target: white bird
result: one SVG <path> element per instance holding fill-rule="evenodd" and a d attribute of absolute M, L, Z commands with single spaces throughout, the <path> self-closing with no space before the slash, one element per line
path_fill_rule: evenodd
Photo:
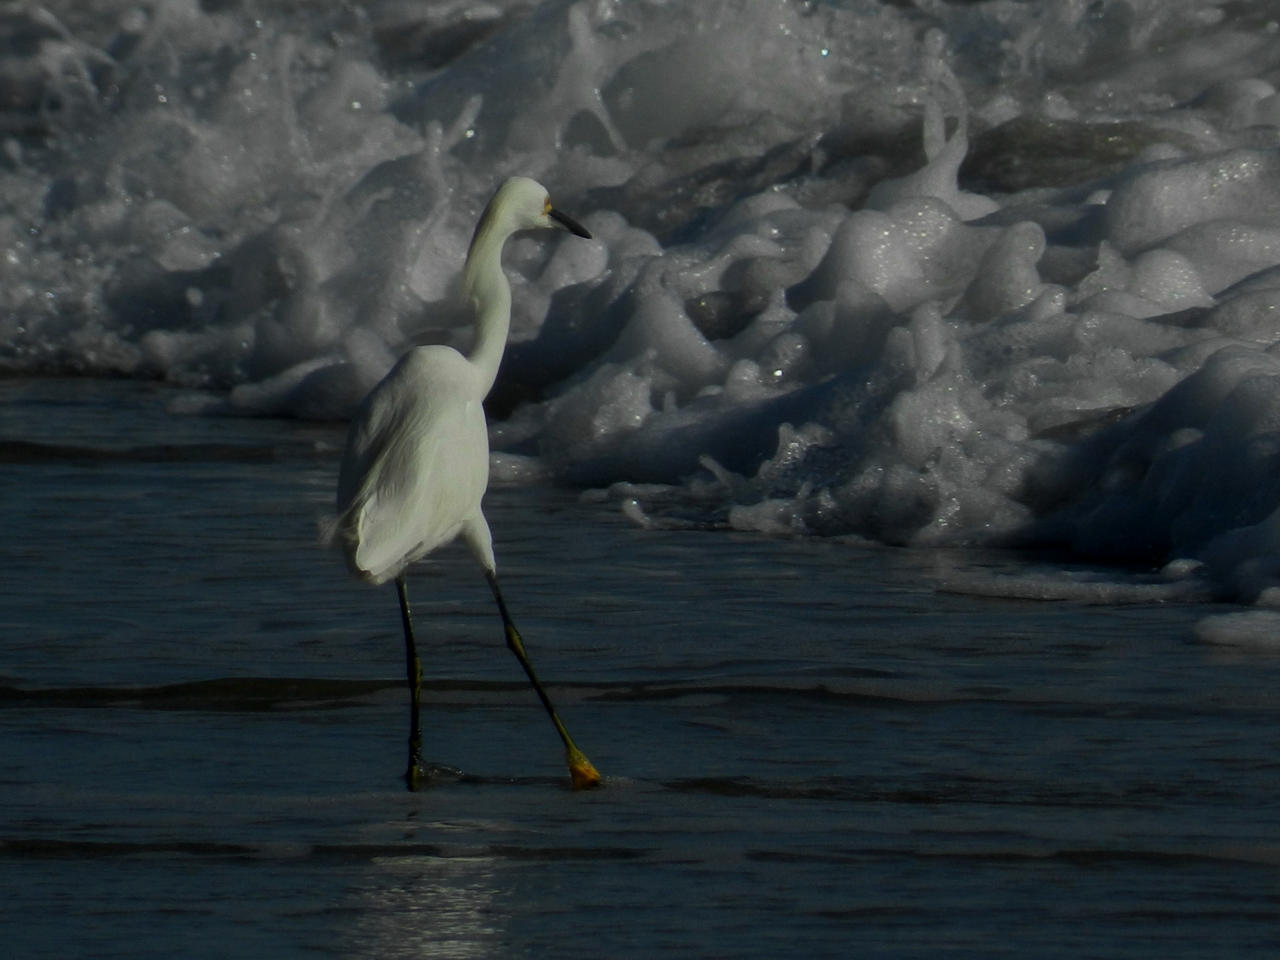
<path fill-rule="evenodd" d="M 476 317 L 476 340 L 469 357 L 442 345 L 411 348 L 364 400 L 351 423 L 340 473 L 330 542 L 341 547 L 352 572 L 373 585 L 395 580 L 402 616 L 411 707 L 408 768 L 405 777 L 411 790 L 420 786 L 426 777 L 421 751 L 420 706 L 422 671 L 416 648 L 405 582 L 406 567 L 436 548 L 460 536 L 484 571 L 502 619 L 508 647 L 517 657 L 563 741 L 574 788 L 598 785 L 601 776 L 575 745 L 534 672 L 499 589 L 491 533 L 480 505 L 488 483 L 488 438 L 483 402 L 495 381 L 509 331 L 512 294 L 500 262 L 506 238 L 523 229 L 559 228 L 589 239 L 588 231 L 552 206 L 546 189 L 528 177 L 505 180 L 485 208 L 473 235 L 464 268 L 463 289 Z"/>

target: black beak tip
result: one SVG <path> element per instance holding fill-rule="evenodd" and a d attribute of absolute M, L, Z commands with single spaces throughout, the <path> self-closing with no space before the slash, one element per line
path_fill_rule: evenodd
<path fill-rule="evenodd" d="M 548 215 L 556 222 L 570 232 L 579 237 L 586 239 L 592 239 L 591 234 L 578 222 L 567 215 L 554 208 L 548 211 Z"/>

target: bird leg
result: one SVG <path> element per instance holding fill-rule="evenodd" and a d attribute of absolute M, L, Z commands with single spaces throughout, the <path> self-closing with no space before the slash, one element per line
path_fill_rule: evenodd
<path fill-rule="evenodd" d="M 554 725 L 565 747 L 566 759 L 574 789 L 586 789 L 598 786 L 602 778 L 586 756 L 577 748 L 538 679 L 525 651 L 522 639 L 508 612 L 497 581 L 496 574 L 490 571 L 485 572 L 503 621 L 507 645 L 520 663 Z"/>
<path fill-rule="evenodd" d="M 406 670 L 411 699 L 410 730 L 408 741 L 408 763 L 404 778 L 409 789 L 416 790 L 422 786 L 426 776 L 421 751 L 420 701 L 421 697 L 422 669 L 417 653 L 405 581 L 401 575 L 395 579 L 401 612 L 405 638 Z"/>

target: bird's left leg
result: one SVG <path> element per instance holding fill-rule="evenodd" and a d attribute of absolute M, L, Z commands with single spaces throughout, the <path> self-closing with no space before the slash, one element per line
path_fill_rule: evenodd
<path fill-rule="evenodd" d="M 585 755 L 577 748 L 537 677 L 525 651 L 522 639 L 508 612 L 494 570 L 487 567 L 485 572 L 503 621 L 507 645 L 519 661 L 561 738 L 566 750 L 566 759 L 574 789 L 585 789 L 597 786 L 601 781 L 600 775 Z"/>
<path fill-rule="evenodd" d="M 422 786 L 426 777 L 421 751 L 422 738 L 420 716 L 422 669 L 417 653 L 405 581 L 402 575 L 395 579 L 401 612 L 405 638 L 406 670 L 411 702 L 410 730 L 408 744 L 408 763 L 404 778 L 409 789 L 416 790 Z"/>

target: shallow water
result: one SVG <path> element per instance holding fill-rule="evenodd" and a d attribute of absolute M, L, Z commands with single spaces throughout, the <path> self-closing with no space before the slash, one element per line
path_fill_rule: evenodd
<path fill-rule="evenodd" d="M 7 893 L 0 931 L 11 957 L 440 956 L 632 956 L 1137 957 L 1272 956 L 1280 931 L 1280 806 L 1276 802 L 1280 657 L 1197 644 L 1189 628 L 1210 605 L 1038 603 L 940 593 L 934 584 L 952 573 L 1020 568 L 1016 556 L 893 550 L 850 543 L 636 529 L 609 507 L 548 488 L 496 488 L 487 503 L 509 602 L 569 727 L 608 780 L 598 792 L 570 793 L 553 732 L 504 647 L 483 580 L 460 550 L 417 569 L 410 584 L 425 646 L 427 756 L 460 772 L 415 795 L 400 788 L 406 709 L 394 592 L 356 584 L 316 542 L 316 521 L 330 501 L 341 427 L 169 416 L 169 391 L 146 384 L 22 379 L 0 383 L 0 476 L 6 512 L 0 630 L 0 879 Z"/>

